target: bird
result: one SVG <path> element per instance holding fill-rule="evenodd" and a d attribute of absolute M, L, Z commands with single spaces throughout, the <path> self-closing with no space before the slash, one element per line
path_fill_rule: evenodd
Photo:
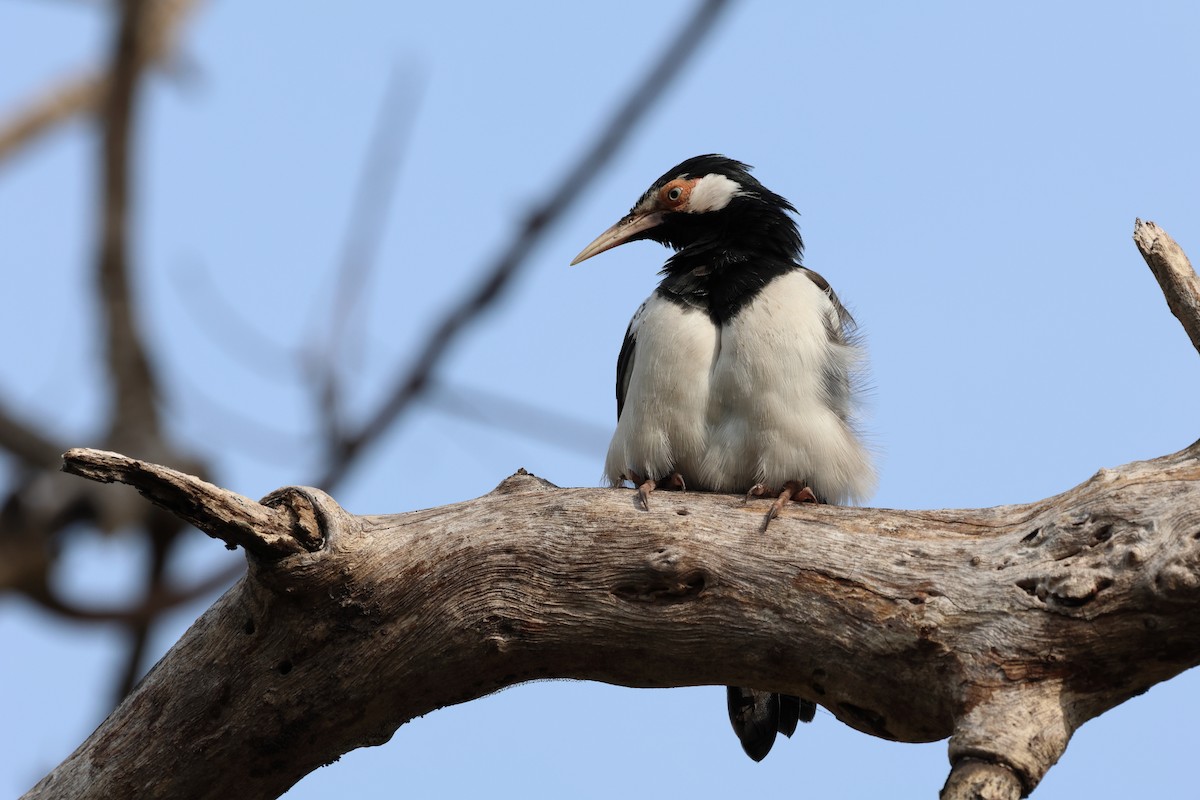
<path fill-rule="evenodd" d="M 634 485 L 641 507 L 648 512 L 651 493 L 657 490 L 693 490 L 775 498 L 763 522 L 763 531 L 790 501 L 841 504 L 864 501 L 873 489 L 876 474 L 856 421 L 863 352 L 855 322 L 825 279 L 802 264 L 804 246 L 792 204 L 760 183 L 749 165 L 716 153 L 691 157 L 665 172 L 643 192 L 629 212 L 579 252 L 572 266 L 622 244 L 643 240 L 658 242 L 674 250 L 661 269 L 658 286 L 633 315 L 618 356 L 616 375 L 617 425 L 605 459 L 604 482 L 612 486 Z M 811 700 L 748 688 L 727 687 L 727 713 L 747 755 L 759 762 L 771 750 L 778 732 L 790 737 L 800 721 L 812 721 L 817 706 Z"/>

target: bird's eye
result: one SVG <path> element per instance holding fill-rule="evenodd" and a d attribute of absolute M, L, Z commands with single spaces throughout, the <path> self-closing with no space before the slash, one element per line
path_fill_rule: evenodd
<path fill-rule="evenodd" d="M 670 210 L 682 210 L 688 202 L 692 187 L 688 181 L 683 179 L 676 179 L 667 184 L 659 190 L 658 202 Z"/>

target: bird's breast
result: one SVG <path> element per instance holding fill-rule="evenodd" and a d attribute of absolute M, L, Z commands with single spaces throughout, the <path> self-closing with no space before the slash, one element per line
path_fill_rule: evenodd
<path fill-rule="evenodd" d="M 807 481 L 818 494 L 834 503 L 864 496 L 874 480 L 870 462 L 847 419 L 849 376 L 859 356 L 855 348 L 843 340 L 834 301 L 801 270 L 778 276 L 763 287 L 719 330 L 719 349 L 711 370 L 708 411 L 709 438 L 701 479 L 716 490 L 743 491 L 760 482 L 777 489 L 787 480 Z"/>
<path fill-rule="evenodd" d="M 645 477 L 659 478 L 678 470 L 688 485 L 699 488 L 699 470 L 706 439 L 707 410 L 711 369 L 718 343 L 718 330 L 703 310 L 673 301 L 656 291 L 638 313 L 633 330 L 635 343 L 622 410 L 606 461 L 605 475 L 610 484 L 618 484 L 633 472 Z"/>

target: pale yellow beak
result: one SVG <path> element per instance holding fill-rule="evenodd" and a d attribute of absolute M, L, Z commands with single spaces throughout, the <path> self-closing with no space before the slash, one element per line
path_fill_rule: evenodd
<path fill-rule="evenodd" d="M 618 246 L 628 241 L 637 234 L 653 228 L 660 224 L 663 218 L 662 212 L 648 212 L 632 213 L 623 218 L 600 235 L 577 255 L 570 265 L 575 265 L 598 254 Z"/>

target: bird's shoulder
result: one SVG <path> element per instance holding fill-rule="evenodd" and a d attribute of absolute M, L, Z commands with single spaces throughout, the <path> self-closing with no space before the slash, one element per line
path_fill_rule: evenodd
<path fill-rule="evenodd" d="M 756 255 L 731 257 L 714 270 L 708 282 L 708 295 L 706 299 L 709 314 L 718 325 L 724 325 L 734 320 L 763 297 L 778 296 L 779 292 L 787 293 L 789 287 L 795 288 L 797 280 L 817 286 L 824 293 L 829 285 L 822 278 L 793 260 L 770 255 Z"/>
<path fill-rule="evenodd" d="M 851 336 L 856 328 L 856 323 L 852 315 L 841 301 L 829 282 L 822 275 L 807 267 L 800 267 L 798 271 L 808 278 L 826 295 L 833 307 L 837 322 L 836 326 L 843 337 Z"/>

